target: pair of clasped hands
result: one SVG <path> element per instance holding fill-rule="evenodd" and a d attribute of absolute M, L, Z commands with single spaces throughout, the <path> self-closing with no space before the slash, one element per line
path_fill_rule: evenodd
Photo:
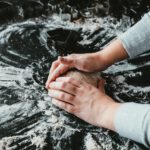
<path fill-rule="evenodd" d="M 99 127 L 103 127 L 115 131 L 114 124 L 114 118 L 117 110 L 121 104 L 116 102 L 110 97 L 105 94 L 104 86 L 105 80 L 99 80 L 98 88 L 95 87 L 83 81 L 78 81 L 80 80 L 70 77 L 59 77 L 64 73 L 68 71 L 69 69 L 74 68 L 86 72 L 93 72 L 100 71 L 104 70 L 112 64 L 118 61 L 123 59 L 125 56 L 125 52 L 119 53 L 118 60 L 116 55 L 114 55 L 112 50 L 113 46 L 121 46 L 114 42 L 111 46 L 108 46 L 105 50 L 98 52 L 94 53 L 82 54 L 74 54 L 63 57 L 59 57 L 56 61 L 53 62 L 51 67 L 50 72 L 48 79 L 46 83 L 46 88 L 49 89 L 49 94 L 52 98 L 52 103 L 58 107 L 72 114 L 89 123 Z M 118 53 L 116 50 L 113 52 Z M 111 51 L 108 49 L 111 48 Z"/>

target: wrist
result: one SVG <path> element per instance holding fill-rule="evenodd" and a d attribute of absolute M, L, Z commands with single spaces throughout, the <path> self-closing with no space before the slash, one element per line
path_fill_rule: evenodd
<path fill-rule="evenodd" d="M 99 118 L 98 117 L 99 123 L 98 121 L 98 126 L 101 127 L 114 131 L 115 131 L 114 122 L 117 111 L 122 104 L 120 103 L 118 103 L 113 100 L 109 97 L 106 97 L 105 104 L 101 104 L 102 107 L 100 111 L 98 116 Z"/>
<path fill-rule="evenodd" d="M 108 68 L 111 64 L 110 65 L 110 60 L 107 56 L 106 58 L 106 54 L 102 51 L 99 51 L 99 52 L 94 53 L 94 61 L 95 59 L 98 63 L 99 69 L 102 71 Z"/>
<path fill-rule="evenodd" d="M 98 52 L 97 51 L 98 58 L 99 56 L 100 63 L 102 63 L 105 68 L 106 68 L 117 62 L 125 59 L 128 58 L 128 55 L 126 51 L 123 46 L 122 41 L 118 39 L 117 39 L 113 41 L 102 50 Z"/>

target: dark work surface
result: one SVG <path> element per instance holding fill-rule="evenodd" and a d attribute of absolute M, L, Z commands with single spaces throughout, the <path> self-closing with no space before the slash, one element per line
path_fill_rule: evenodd
<path fill-rule="evenodd" d="M 44 85 L 48 75 L 49 69 L 53 61 L 60 55 L 65 55 L 73 53 L 81 53 L 94 52 L 101 49 L 113 39 L 125 31 L 140 19 L 143 14 L 147 12 L 150 6 L 149 0 L 109 0 L 98 1 L 94 0 L 63 0 L 0 0 L 0 150 L 5 150 L 9 149 L 16 150 L 101 150 L 145 150 L 146 148 L 139 144 L 122 137 L 110 131 L 92 126 L 69 114 L 51 104 L 51 100 L 44 88 Z M 115 99 L 122 102 L 127 102 L 150 103 L 150 53 L 148 52 L 140 56 L 131 60 L 123 61 L 112 66 L 101 74 L 107 80 L 106 92 Z"/>

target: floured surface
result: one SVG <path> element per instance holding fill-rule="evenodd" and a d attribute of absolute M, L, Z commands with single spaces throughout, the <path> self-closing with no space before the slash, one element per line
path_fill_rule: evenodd
<path fill-rule="evenodd" d="M 88 18 L 83 21 L 78 21 L 78 23 L 74 23 L 69 21 L 64 21 L 61 14 L 57 15 L 50 15 L 47 19 L 41 18 L 34 18 L 27 20 L 22 20 L 6 23 L 0 26 L 0 149 L 11 149 L 18 150 L 22 149 L 27 150 L 33 149 L 64 150 L 64 149 L 71 150 L 100 150 L 121 150 L 132 150 L 145 149 L 144 147 L 129 140 L 121 137 L 116 134 L 106 130 L 92 126 L 69 114 L 51 104 L 51 99 L 44 88 L 45 83 L 51 63 L 60 55 L 65 55 L 73 53 L 83 53 L 97 51 L 100 49 L 116 36 L 122 33 L 131 26 L 131 21 L 129 16 L 122 16 L 120 20 L 108 15 L 108 16 Z M 107 83 L 106 90 L 108 94 L 120 101 L 133 101 L 143 103 L 150 103 L 149 73 L 150 67 L 150 53 L 146 53 L 139 57 L 134 59 L 118 63 L 107 69 L 102 75 L 106 79 Z M 19 15 L 26 16 L 25 18 L 31 18 L 28 8 L 25 12 L 26 5 L 21 9 L 19 4 Z M 33 4 L 37 8 L 43 5 L 41 0 Z M 5 7 L 11 7 L 11 1 L 10 4 L 5 4 Z M 83 11 L 82 13 L 88 14 Z"/>

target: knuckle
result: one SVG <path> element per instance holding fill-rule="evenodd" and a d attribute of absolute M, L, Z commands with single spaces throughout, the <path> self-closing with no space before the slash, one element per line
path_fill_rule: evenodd
<path fill-rule="evenodd" d="M 66 82 L 63 82 L 61 86 L 63 88 L 67 87 L 66 86 Z"/>
<path fill-rule="evenodd" d="M 70 61 L 71 63 L 75 63 L 77 58 L 77 55 L 75 54 L 71 54 L 70 57 Z"/>
<path fill-rule="evenodd" d="M 77 93 L 82 93 L 86 90 L 85 89 L 82 85 L 81 87 L 79 87 L 77 91 L 79 92 Z"/>
<path fill-rule="evenodd" d="M 62 103 L 62 108 L 65 109 L 66 109 L 67 105 L 66 103 Z"/>
<path fill-rule="evenodd" d="M 69 106 L 66 108 L 69 113 L 74 113 L 74 108 L 70 106 Z"/>
<path fill-rule="evenodd" d="M 74 96 L 69 95 L 68 97 L 68 101 L 73 101 L 74 100 Z"/>
<path fill-rule="evenodd" d="M 61 93 L 60 95 L 60 99 L 64 99 L 65 98 L 65 94 Z"/>
<path fill-rule="evenodd" d="M 72 87 L 72 89 L 71 90 L 75 93 L 77 93 L 77 88 L 76 87 Z"/>
<path fill-rule="evenodd" d="M 57 64 L 57 61 L 55 61 L 51 64 L 54 66 L 58 65 Z"/>

